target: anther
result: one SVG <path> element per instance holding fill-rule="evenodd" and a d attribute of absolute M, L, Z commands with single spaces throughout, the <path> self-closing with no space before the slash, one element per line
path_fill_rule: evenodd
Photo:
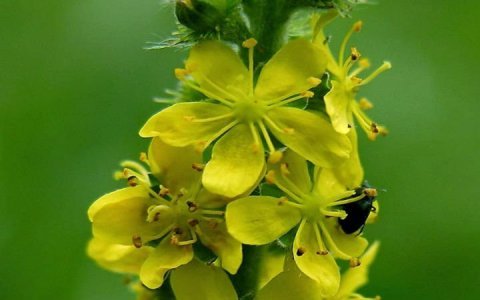
<path fill-rule="evenodd" d="M 176 227 L 172 230 L 175 235 L 179 235 L 183 234 L 183 231 L 180 227 Z"/>
<path fill-rule="evenodd" d="M 357 48 L 353 47 L 351 49 L 351 57 L 352 61 L 355 61 L 361 57 L 361 55 L 359 51 L 358 52 Z"/>
<path fill-rule="evenodd" d="M 285 204 L 288 202 L 288 198 L 284 196 L 282 196 L 281 198 L 280 196 L 278 203 L 276 203 L 280 206 L 284 205 Z"/>
<path fill-rule="evenodd" d="M 195 117 L 193 116 L 183 116 L 184 120 L 188 121 L 192 122 L 191 121 L 195 120 Z"/>
<path fill-rule="evenodd" d="M 378 193 L 376 189 L 374 188 L 365 188 L 363 191 L 365 195 L 367 195 L 369 197 L 377 197 Z"/>
<path fill-rule="evenodd" d="M 192 169 L 193 169 L 199 172 L 203 171 L 205 167 L 205 164 L 197 163 L 193 163 L 192 165 Z"/>
<path fill-rule="evenodd" d="M 130 176 L 127 178 L 127 182 L 129 186 L 134 187 L 138 185 L 138 181 L 136 176 Z"/>
<path fill-rule="evenodd" d="M 302 92 L 301 95 L 302 96 L 306 98 L 312 98 L 314 95 L 315 94 L 311 91 L 304 91 L 306 92 Z"/>
<path fill-rule="evenodd" d="M 285 127 L 287 128 L 283 128 L 283 131 L 287 134 L 291 134 L 295 133 L 295 129 L 293 128 Z"/>
<path fill-rule="evenodd" d="M 139 157 L 140 161 L 148 163 L 148 157 L 146 153 L 145 152 L 141 152 Z"/>
<path fill-rule="evenodd" d="M 248 38 L 250 39 L 245 40 L 242 44 L 243 47 L 249 49 L 250 49 L 256 46 L 258 41 L 253 38 Z"/>
<path fill-rule="evenodd" d="M 194 202 L 190 201 L 186 201 L 186 203 L 188 207 L 189 212 L 194 212 L 196 211 L 198 207 L 197 206 Z"/>
<path fill-rule="evenodd" d="M 280 166 L 280 170 L 283 176 L 287 176 L 290 175 L 290 172 L 288 168 L 288 164 L 286 163 L 282 163 Z"/>
<path fill-rule="evenodd" d="M 178 198 L 181 198 L 182 197 L 188 192 L 187 189 L 183 188 L 182 187 L 179 191 L 178 195 L 177 193 Z"/>
<path fill-rule="evenodd" d="M 297 257 L 298 256 L 301 256 L 305 254 L 306 251 L 307 250 L 302 247 L 299 247 L 296 252 Z"/>
<path fill-rule="evenodd" d="M 369 68 L 371 64 L 370 65 L 370 61 L 366 58 L 361 58 L 363 59 L 360 59 L 358 63 L 359 63 L 360 67 L 365 68 L 363 69 Z"/>
<path fill-rule="evenodd" d="M 268 163 L 275 164 L 279 162 L 282 158 L 283 157 L 283 153 L 280 151 L 273 151 L 275 152 L 271 152 L 268 158 Z"/>
<path fill-rule="evenodd" d="M 365 98 L 361 98 L 359 101 L 359 107 L 363 110 L 368 110 L 373 108 L 373 104 L 368 100 Z"/>
<path fill-rule="evenodd" d="M 380 132 L 379 131 L 376 123 L 372 122 L 371 125 L 371 131 L 376 134 Z"/>
<path fill-rule="evenodd" d="M 319 255 L 325 256 L 326 255 L 329 253 L 327 250 L 319 250 L 321 251 L 316 251 L 316 254 Z"/>
<path fill-rule="evenodd" d="M 199 224 L 199 221 L 196 219 L 192 219 L 188 220 L 188 222 L 189 226 L 194 227 Z"/>
<path fill-rule="evenodd" d="M 361 78 L 354 76 L 350 78 L 352 82 L 356 85 L 361 84 L 363 80 Z"/>
<path fill-rule="evenodd" d="M 174 71 L 174 73 L 177 79 L 180 80 L 184 80 L 187 75 L 189 74 L 188 70 L 179 68 L 176 68 Z"/>
<path fill-rule="evenodd" d="M 137 248 L 141 248 L 143 245 L 142 240 L 140 236 L 135 235 L 133 236 L 132 237 L 132 241 L 133 245 Z"/>
<path fill-rule="evenodd" d="M 168 188 L 161 186 L 160 189 L 159 193 L 158 191 L 159 196 L 163 197 L 169 194 L 170 194 L 170 190 Z"/>
<path fill-rule="evenodd" d="M 310 77 L 307 79 L 307 83 L 308 83 L 314 87 L 319 85 L 321 83 L 321 79 L 320 79 L 316 77 Z"/>
<path fill-rule="evenodd" d="M 179 241 L 178 237 L 176 235 L 172 235 L 170 241 L 172 245 L 178 245 Z"/>
<path fill-rule="evenodd" d="M 202 153 L 205 149 L 207 145 L 208 144 L 204 141 L 203 141 L 196 143 L 194 146 L 194 148 L 195 152 L 200 153 Z"/>
<path fill-rule="evenodd" d="M 361 20 L 357 21 L 355 24 L 354 22 L 353 29 L 355 32 L 359 32 L 362 28 L 363 26 L 363 22 Z"/>
<path fill-rule="evenodd" d="M 270 172 L 269 170 L 265 176 L 265 179 L 267 183 L 272 184 L 274 184 L 276 181 L 275 177 L 276 175 L 274 170 L 270 170 Z"/>
<path fill-rule="evenodd" d="M 357 258 L 351 258 L 349 262 L 350 267 L 353 268 L 360 266 L 361 264 L 360 260 Z"/>

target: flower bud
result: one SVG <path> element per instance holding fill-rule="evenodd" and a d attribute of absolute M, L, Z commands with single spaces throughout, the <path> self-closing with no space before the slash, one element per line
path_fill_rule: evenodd
<path fill-rule="evenodd" d="M 238 0 L 177 0 L 176 2 L 175 13 L 177 18 L 180 23 L 198 33 L 205 33 L 214 31 L 218 25 L 222 24 L 227 16 L 229 9 L 238 3 Z"/>

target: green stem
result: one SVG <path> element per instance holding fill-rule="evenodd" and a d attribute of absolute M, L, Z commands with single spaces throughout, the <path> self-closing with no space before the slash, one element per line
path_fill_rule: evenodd
<path fill-rule="evenodd" d="M 231 279 L 237 293 L 239 300 L 250 300 L 254 299 L 257 292 L 258 288 L 259 275 L 262 262 L 263 252 L 265 251 L 264 247 L 243 245 L 243 260 L 242 265 L 236 275 L 231 276 Z"/>

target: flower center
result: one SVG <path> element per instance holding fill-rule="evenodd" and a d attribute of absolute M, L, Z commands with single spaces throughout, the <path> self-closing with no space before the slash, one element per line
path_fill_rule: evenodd
<path fill-rule="evenodd" d="M 236 117 L 240 122 L 249 123 L 255 123 L 263 118 L 266 111 L 266 106 L 260 101 L 253 96 L 248 96 L 237 103 L 236 102 L 233 108 L 234 113 Z"/>

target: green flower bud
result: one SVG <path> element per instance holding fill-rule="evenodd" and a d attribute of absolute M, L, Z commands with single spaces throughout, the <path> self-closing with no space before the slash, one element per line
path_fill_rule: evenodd
<path fill-rule="evenodd" d="M 227 16 L 231 8 L 238 4 L 239 0 L 177 0 L 176 3 L 175 13 L 177 18 L 180 23 L 198 33 L 206 33 L 215 31 L 217 26 L 223 23 Z"/>

